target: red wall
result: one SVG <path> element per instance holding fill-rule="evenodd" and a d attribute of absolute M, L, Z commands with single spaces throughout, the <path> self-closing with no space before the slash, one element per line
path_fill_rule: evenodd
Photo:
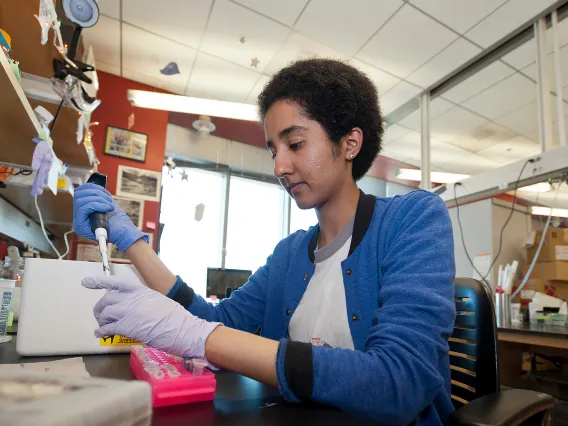
<path fill-rule="evenodd" d="M 100 162 L 99 171 L 108 176 L 107 189 L 115 195 L 116 190 L 118 166 L 123 165 L 156 171 L 161 171 L 163 166 L 168 118 L 168 112 L 132 107 L 127 98 L 127 90 L 132 89 L 152 91 L 158 91 L 155 88 L 119 77 L 98 71 L 100 86 L 97 96 L 102 102 L 93 114 L 91 122 L 99 122 L 99 126 L 93 127 L 93 143 Z M 145 163 L 103 154 L 107 126 L 123 128 L 128 128 L 128 118 L 133 111 L 135 115 L 135 123 L 131 131 L 148 134 L 148 143 Z M 154 222 L 158 227 L 159 217 L 159 202 L 145 201 L 144 212 L 144 231 L 155 234 L 153 239 L 155 247 L 157 230 L 146 229 L 146 222 Z"/>

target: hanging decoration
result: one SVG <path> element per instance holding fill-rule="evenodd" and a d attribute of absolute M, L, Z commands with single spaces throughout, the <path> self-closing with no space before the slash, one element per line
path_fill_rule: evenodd
<path fill-rule="evenodd" d="M 19 83 L 21 84 L 21 72 L 19 68 L 19 62 L 12 59 L 10 55 L 11 49 L 11 38 L 9 34 L 1 29 L 0 30 L 0 48 L 4 53 Z"/>
<path fill-rule="evenodd" d="M 161 70 L 160 71 L 163 75 L 170 76 L 180 74 L 179 65 L 175 62 L 171 62 L 167 65 Z"/>

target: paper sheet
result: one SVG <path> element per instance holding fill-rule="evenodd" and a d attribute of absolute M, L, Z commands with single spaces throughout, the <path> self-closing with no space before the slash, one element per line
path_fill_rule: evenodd
<path fill-rule="evenodd" d="M 66 376 L 87 378 L 91 376 L 86 369 L 83 361 L 81 357 L 75 357 L 66 359 L 54 361 L 31 363 L 9 364 L 0 364 L 0 372 L 8 370 L 15 370 L 22 369 L 26 371 L 47 372 Z"/>
<path fill-rule="evenodd" d="M 475 267 L 473 271 L 473 278 L 481 281 L 486 274 L 487 276 L 486 280 L 490 283 L 492 282 L 492 278 L 491 274 L 487 274 L 491 264 L 492 259 L 490 254 L 478 254 L 473 258 L 473 263 Z M 482 275 L 481 277 L 477 271 Z"/>

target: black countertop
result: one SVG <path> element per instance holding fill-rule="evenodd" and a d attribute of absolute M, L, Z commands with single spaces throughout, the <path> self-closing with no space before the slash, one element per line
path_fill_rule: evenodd
<path fill-rule="evenodd" d="M 518 334 L 535 335 L 539 336 L 556 338 L 561 339 L 568 339 L 568 327 L 564 326 L 541 325 L 526 323 L 520 324 L 514 324 L 504 327 L 498 327 L 498 332 L 505 332 Z"/>
<path fill-rule="evenodd" d="M 216 371 L 217 388 L 214 401 L 163 407 L 154 409 L 152 424 L 158 426 L 189 425 L 193 426 L 256 425 L 288 425 L 292 424 L 303 425 L 320 424 L 333 425 L 364 425 L 373 423 L 366 423 L 334 408 L 315 404 L 292 404 L 284 401 L 276 389 L 240 375 L 226 371 Z M 101 355 L 83 356 L 84 363 L 91 376 L 133 381 L 134 377 L 130 369 L 128 354 L 113 354 L 111 355 Z M 16 353 L 15 335 L 10 343 L 0 344 L 0 364 L 11 364 L 49 361 L 62 359 L 67 357 L 21 357 Z"/>

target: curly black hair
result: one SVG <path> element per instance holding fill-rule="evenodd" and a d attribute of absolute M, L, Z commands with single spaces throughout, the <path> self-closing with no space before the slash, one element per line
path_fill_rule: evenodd
<path fill-rule="evenodd" d="M 325 130 L 330 140 L 338 145 L 342 137 L 349 133 L 353 128 L 358 127 L 363 130 L 363 142 L 360 152 L 353 161 L 352 173 L 355 182 L 364 176 L 380 152 L 383 132 L 383 119 L 380 109 L 376 87 L 367 76 L 349 64 L 338 60 L 315 58 L 297 61 L 279 71 L 264 88 L 258 99 L 260 118 L 264 121 L 267 112 L 274 103 L 281 100 L 290 100 L 298 103 L 307 117 L 318 122 Z"/>

